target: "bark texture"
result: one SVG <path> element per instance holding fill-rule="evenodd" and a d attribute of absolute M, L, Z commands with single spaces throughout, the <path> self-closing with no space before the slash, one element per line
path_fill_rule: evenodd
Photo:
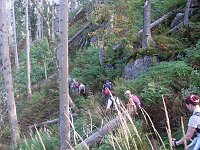
<path fill-rule="evenodd" d="M 40 40 L 41 38 L 42 40 L 42 36 L 41 23 L 41 18 L 42 18 L 40 13 L 37 11 L 36 10 L 37 16 L 37 27 L 36 38 Z M 41 4 L 40 0 L 37 0 L 37 4 L 38 8 L 41 8 Z"/>
<path fill-rule="evenodd" d="M 118 128 L 121 123 L 122 120 L 120 116 L 119 116 L 115 118 L 109 122 L 104 126 L 97 131 L 87 138 L 82 142 L 75 147 L 77 148 L 79 148 L 84 149 L 87 145 L 90 149 L 95 143 L 99 143 L 102 139 L 105 136 L 117 128 Z"/>
<path fill-rule="evenodd" d="M 59 46 L 58 53 L 59 69 L 58 67 L 59 73 L 59 86 L 60 104 L 60 150 L 64 150 L 69 148 L 70 146 L 70 125 L 69 106 L 69 90 L 67 84 L 68 86 L 68 0 L 59 0 L 60 7 L 59 10 L 59 23 L 60 21 L 59 28 Z"/>
<path fill-rule="evenodd" d="M 186 4 L 184 16 L 184 21 L 183 22 L 184 26 L 188 26 L 189 22 L 189 17 L 191 2 L 193 0 L 186 0 Z"/>
<path fill-rule="evenodd" d="M 15 1 L 11 0 L 12 15 L 13 21 L 13 30 L 14 42 L 14 46 L 15 60 L 15 66 L 17 71 L 19 68 L 18 52 L 17 45 L 17 41 L 16 37 L 17 39 L 16 32 L 16 26 L 15 17 L 14 2 Z"/>
<path fill-rule="evenodd" d="M 144 14 L 143 29 L 142 43 L 142 47 L 145 51 L 150 44 L 152 40 L 151 33 L 150 21 L 151 11 L 151 5 L 150 0 L 147 0 L 144 5 Z"/>
<path fill-rule="evenodd" d="M 20 139 L 20 135 L 19 128 L 17 118 L 16 108 L 14 96 L 13 82 L 12 77 L 11 63 L 9 54 L 8 35 L 8 24 L 7 20 L 8 16 L 8 13 L 6 9 L 7 7 L 6 5 L 7 1 L 5 0 L 1 0 L 0 3 L 0 24 L 1 30 L 0 28 L 1 38 L 1 52 L 3 68 L 4 75 L 4 79 L 6 91 L 7 105 L 9 120 L 10 135 L 11 139 L 11 144 L 13 145 L 17 144 L 17 141 L 18 143 Z"/>
<path fill-rule="evenodd" d="M 30 102 L 32 99 L 31 84 L 30 74 L 31 72 L 30 57 L 30 40 L 29 27 L 29 23 L 28 25 L 29 20 L 28 13 L 28 9 L 29 1 L 27 0 L 25 2 L 25 16 L 26 20 L 25 18 L 26 24 L 25 23 L 26 29 L 26 52 L 27 60 L 26 58 L 27 72 L 27 96 L 29 97 L 27 97 Z"/>

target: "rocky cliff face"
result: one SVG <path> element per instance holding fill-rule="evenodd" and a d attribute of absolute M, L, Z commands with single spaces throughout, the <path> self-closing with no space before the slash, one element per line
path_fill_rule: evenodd
<path fill-rule="evenodd" d="M 145 56 L 144 58 L 140 58 L 135 60 L 136 61 L 132 63 L 128 63 L 125 67 L 122 75 L 122 78 L 127 79 L 133 79 L 137 77 L 148 70 L 151 65 L 151 64 L 153 60 L 154 59 L 150 56 Z"/>

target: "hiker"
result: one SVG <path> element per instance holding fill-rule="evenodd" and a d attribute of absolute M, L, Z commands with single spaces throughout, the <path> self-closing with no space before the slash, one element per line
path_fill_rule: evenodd
<path fill-rule="evenodd" d="M 119 109 L 120 105 L 120 102 L 118 97 L 114 95 L 116 94 L 113 92 L 111 96 L 111 92 L 110 94 L 110 98 L 108 99 L 107 108 L 106 106 L 106 111 L 112 109 L 110 108 L 115 108 L 114 103 L 115 102 Z"/>
<path fill-rule="evenodd" d="M 113 84 L 110 80 L 109 82 L 109 86 L 110 84 L 111 91 L 114 91 Z"/>
<path fill-rule="evenodd" d="M 85 85 L 82 83 L 80 83 L 79 88 L 79 94 L 83 96 L 85 96 Z"/>
<path fill-rule="evenodd" d="M 72 87 L 72 92 L 77 93 L 78 93 L 79 87 L 78 80 L 77 82 L 74 78 L 73 80 Z"/>
<path fill-rule="evenodd" d="M 109 80 L 106 80 L 104 85 L 103 86 L 102 90 L 103 102 L 104 106 L 106 106 L 109 98 L 110 98 L 110 95 L 111 87 L 109 83 Z"/>
<path fill-rule="evenodd" d="M 68 78 L 68 85 L 69 93 L 73 92 L 72 91 L 72 87 L 73 79 L 69 77 Z"/>
<path fill-rule="evenodd" d="M 195 134 L 195 138 L 192 141 L 187 147 L 187 150 L 200 150 L 200 97 L 192 94 L 193 95 L 187 96 L 185 100 L 186 106 L 189 111 L 193 112 L 193 113 L 189 120 L 188 124 L 188 128 L 186 133 L 185 136 L 186 141 L 189 141 Z M 172 141 L 172 145 L 173 147 L 177 147 L 183 144 L 184 144 L 184 137 L 183 137 L 179 140 L 174 140 Z"/>
<path fill-rule="evenodd" d="M 137 110 L 141 108 L 141 103 L 139 97 L 137 95 L 131 94 L 131 91 L 129 90 L 127 90 L 124 95 L 128 98 L 129 102 L 129 106 L 131 106 L 130 110 L 131 108 L 131 111 L 132 113 L 132 109 L 133 111 L 137 116 L 138 114 Z"/>

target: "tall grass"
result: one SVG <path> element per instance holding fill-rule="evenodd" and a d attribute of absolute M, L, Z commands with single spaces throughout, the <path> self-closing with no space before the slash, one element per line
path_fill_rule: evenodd
<path fill-rule="evenodd" d="M 40 131 L 36 128 L 35 127 L 36 131 L 36 134 L 30 134 L 30 137 L 26 137 L 25 134 L 23 140 L 20 142 L 18 147 L 12 148 L 15 150 L 57 150 L 60 148 L 58 147 L 59 143 L 58 138 L 53 136 L 51 132 L 47 130 L 46 132 L 44 131 Z"/>
<path fill-rule="evenodd" d="M 111 119 L 115 117 L 119 117 L 118 123 L 120 124 L 116 128 L 109 131 L 105 137 L 101 137 L 102 139 L 101 144 L 93 145 L 93 150 L 109 149 L 124 150 L 124 149 L 129 150 L 150 150 L 148 149 L 155 150 L 168 150 L 167 146 L 169 142 L 170 149 L 172 149 L 171 140 L 172 139 L 171 134 L 170 121 L 168 115 L 167 108 L 165 104 L 164 98 L 162 95 L 165 112 L 168 137 L 168 142 L 164 141 L 156 129 L 153 122 L 151 118 L 144 108 L 141 108 L 141 119 L 136 119 L 140 116 L 132 116 L 131 114 L 121 102 L 120 108 L 114 101 L 114 108 L 115 110 Z M 35 150 L 33 149 L 42 150 L 53 150 L 59 149 L 59 143 L 58 138 L 52 137 L 50 132 L 41 132 L 36 129 L 36 134 L 31 134 L 31 138 L 27 139 L 26 136 L 21 143 L 19 149 L 22 150 Z M 77 146 L 80 143 L 84 143 L 84 136 L 79 135 L 74 125 L 74 121 L 72 117 L 70 117 L 71 123 L 70 121 L 72 131 L 73 131 L 71 144 L 69 149 L 85 149 L 89 150 L 89 148 L 85 142 L 84 148 Z M 93 127 L 93 122 L 91 114 L 89 112 L 88 118 L 90 118 L 90 122 L 89 130 L 94 132 Z M 101 127 L 105 126 L 107 121 L 110 119 L 104 116 L 102 119 L 102 123 Z M 148 131 L 143 129 L 141 121 L 143 121 L 147 127 Z M 99 110 L 102 108 L 98 108 L 95 110 Z M 153 134 L 154 138 L 151 138 Z M 183 132 L 184 134 L 184 127 Z"/>

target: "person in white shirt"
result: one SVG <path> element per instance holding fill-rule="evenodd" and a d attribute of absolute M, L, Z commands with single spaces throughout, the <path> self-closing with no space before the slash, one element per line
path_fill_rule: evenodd
<path fill-rule="evenodd" d="M 192 141 L 187 147 L 187 150 L 200 150 L 200 97 L 192 94 L 193 95 L 188 96 L 185 100 L 187 109 L 192 112 L 193 112 L 192 116 L 190 118 L 188 123 L 188 127 L 187 131 L 185 135 L 186 141 L 189 141 L 196 133 L 196 136 Z M 179 140 L 173 140 L 172 142 L 172 146 L 175 147 L 176 147 L 184 143 L 184 137 L 183 137 Z"/>
<path fill-rule="evenodd" d="M 85 96 L 85 85 L 82 83 L 80 83 L 79 88 L 79 94 L 83 96 Z"/>

